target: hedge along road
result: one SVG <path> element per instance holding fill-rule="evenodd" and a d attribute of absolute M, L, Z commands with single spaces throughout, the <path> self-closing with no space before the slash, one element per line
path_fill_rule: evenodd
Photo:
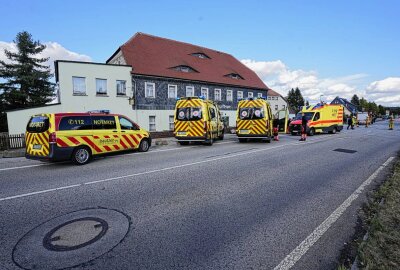
<path fill-rule="evenodd" d="M 159 152 L 155 155 L 136 155 L 99 159 L 86 166 L 77 167 L 67 163 L 16 170 L 2 171 L 0 185 L 1 230 L 0 265 L 7 269 L 18 269 L 9 255 L 18 240 L 34 227 L 54 217 L 81 209 L 100 207 L 120 210 L 131 218 L 132 226 L 126 238 L 113 250 L 88 265 L 81 265 L 81 269 L 184 268 L 198 269 L 211 268 L 238 268 L 273 269 L 305 239 L 372 174 L 390 157 L 395 155 L 400 146 L 396 139 L 398 132 L 388 132 L 383 124 L 378 123 L 368 129 L 363 128 L 334 135 L 314 136 L 305 143 L 297 142 L 298 137 L 285 136 L 281 142 L 268 144 L 256 143 L 241 144 L 237 143 L 216 144 L 212 147 L 192 147 L 184 150 Z M 296 269 L 333 269 L 340 249 L 351 234 L 357 208 L 363 200 L 361 195 L 350 206 L 291 268 Z M 343 148 L 358 151 L 353 154 L 331 151 L 338 148 Z"/>

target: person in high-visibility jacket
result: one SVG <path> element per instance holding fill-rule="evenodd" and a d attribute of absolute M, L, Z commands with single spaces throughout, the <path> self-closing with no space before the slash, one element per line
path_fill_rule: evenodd
<path fill-rule="evenodd" d="M 357 119 L 356 116 L 353 115 L 352 120 L 352 124 L 351 128 L 354 129 L 354 127 L 357 123 Z"/>
<path fill-rule="evenodd" d="M 394 118 L 393 114 L 392 114 L 389 119 L 389 130 L 393 130 L 394 126 Z"/>

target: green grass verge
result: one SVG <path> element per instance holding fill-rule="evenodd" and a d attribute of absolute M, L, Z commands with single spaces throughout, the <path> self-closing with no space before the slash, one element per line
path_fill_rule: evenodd
<path fill-rule="evenodd" d="M 400 269 L 400 160 L 395 166 L 393 175 L 382 185 L 374 195 L 372 200 L 367 208 L 368 213 L 366 217 L 368 226 L 368 238 L 360 244 L 358 251 L 359 261 L 359 265 L 361 269 Z"/>

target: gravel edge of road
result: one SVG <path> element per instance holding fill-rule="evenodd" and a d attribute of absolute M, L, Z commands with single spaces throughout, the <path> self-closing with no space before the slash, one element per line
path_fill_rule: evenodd
<path fill-rule="evenodd" d="M 362 259 L 362 253 L 361 249 L 371 240 L 370 233 L 377 230 L 381 229 L 381 227 L 376 225 L 380 209 L 381 211 L 385 206 L 386 197 L 390 194 L 389 186 L 392 186 L 395 177 L 400 183 L 400 151 L 399 151 L 394 162 L 392 164 L 375 185 L 372 190 L 367 193 L 367 200 L 359 211 L 355 227 L 355 231 L 351 239 L 346 244 L 342 250 L 337 268 L 339 270 L 355 270 L 364 269 Z M 396 191 L 400 194 L 400 190 Z"/>

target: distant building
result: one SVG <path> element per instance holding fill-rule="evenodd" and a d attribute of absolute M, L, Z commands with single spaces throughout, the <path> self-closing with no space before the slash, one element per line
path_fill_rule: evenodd
<path fill-rule="evenodd" d="M 332 100 L 331 104 L 340 104 L 344 106 L 344 115 L 357 114 L 357 106 L 348 101 L 347 99 L 337 96 L 334 100 Z"/>
<path fill-rule="evenodd" d="M 177 97 L 203 96 L 218 103 L 224 116 L 229 117 L 229 126 L 235 126 L 237 104 L 239 99 L 251 97 L 266 97 L 274 112 L 287 107 L 286 101 L 276 92 L 268 88 L 254 72 L 230 54 L 186 43 L 141 33 L 137 33 L 115 51 L 105 64 L 68 61 L 55 61 L 56 79 L 59 86 L 59 104 L 31 109 L 8 112 L 10 134 L 23 132 L 29 116 L 35 113 L 63 111 L 85 111 L 97 109 L 107 109 L 114 113 L 124 114 L 136 122 L 141 126 L 151 131 L 173 130 L 174 109 Z M 13 121 L 16 117 L 20 120 L 18 124 Z"/>

